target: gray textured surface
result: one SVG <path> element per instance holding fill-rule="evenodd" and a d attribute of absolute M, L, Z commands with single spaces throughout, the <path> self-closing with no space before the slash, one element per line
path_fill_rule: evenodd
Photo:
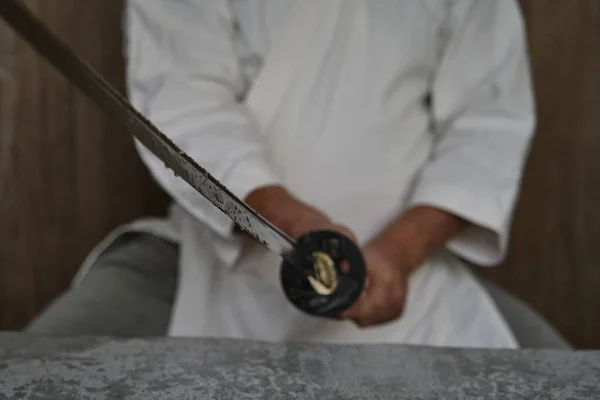
<path fill-rule="evenodd" d="M 165 339 L 53 338 L 13 333 L 0 334 L 0 399 L 291 399 L 600 399 L 600 352 L 522 351 L 462 350 L 390 345 L 342 346 L 336 345 L 273 344 L 234 340 L 204 339 Z"/>

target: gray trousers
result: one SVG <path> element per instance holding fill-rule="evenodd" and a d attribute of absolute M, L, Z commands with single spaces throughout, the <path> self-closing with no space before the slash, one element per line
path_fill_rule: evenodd
<path fill-rule="evenodd" d="M 102 254 L 78 287 L 70 289 L 60 296 L 26 327 L 27 332 L 45 334 L 130 336 L 162 336 L 166 334 L 177 287 L 178 259 L 179 254 L 177 245 L 149 234 L 134 233 L 123 236 Z M 489 282 L 482 281 L 522 347 L 527 348 L 570 348 L 569 344 L 537 313 L 521 301 Z"/>

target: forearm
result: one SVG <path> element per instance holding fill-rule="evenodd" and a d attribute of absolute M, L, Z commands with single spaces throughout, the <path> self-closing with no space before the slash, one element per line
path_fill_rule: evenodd
<path fill-rule="evenodd" d="M 287 234 L 294 238 L 298 237 L 306 231 L 305 226 L 317 226 L 328 222 L 328 218 L 322 213 L 305 203 L 296 198 L 282 186 L 278 185 L 269 185 L 253 191 L 245 198 L 245 202 L 267 220 Z"/>
<path fill-rule="evenodd" d="M 409 269 L 406 273 L 410 273 L 420 265 L 424 259 L 436 250 L 444 246 L 447 241 L 467 226 L 468 222 L 454 215 L 440 209 L 428 206 L 416 206 L 409 209 L 391 223 L 376 236 L 371 243 L 391 260 L 397 261 L 397 264 Z"/>
<path fill-rule="evenodd" d="M 529 68 L 524 22 L 517 1 L 480 1 L 471 0 L 453 2 L 447 18 L 449 33 L 433 80 L 432 93 L 432 133 L 434 137 L 430 158 L 420 171 L 408 202 L 408 206 L 426 204 L 440 208 L 469 221 L 468 229 L 456 235 L 443 246 L 456 255 L 478 265 L 493 266 L 499 264 L 506 254 L 514 206 L 517 196 L 522 172 L 535 126 L 535 112 L 533 90 Z"/>
<path fill-rule="evenodd" d="M 288 234 L 293 235 L 292 228 L 292 222 L 297 213 L 297 206 L 298 202 L 283 186 L 277 185 L 273 185 L 259 188 L 253 191 L 244 199 L 246 203 L 271 223 Z"/>
<path fill-rule="evenodd" d="M 356 242 L 356 237 L 346 226 L 335 223 L 329 219 L 327 215 L 310 205 L 305 203 L 294 196 L 281 185 L 269 185 L 257 189 L 251 192 L 245 199 L 246 203 L 261 215 L 284 232 L 293 238 L 298 238 L 308 232 L 318 230 L 327 230 L 339 232 L 355 242 Z"/>

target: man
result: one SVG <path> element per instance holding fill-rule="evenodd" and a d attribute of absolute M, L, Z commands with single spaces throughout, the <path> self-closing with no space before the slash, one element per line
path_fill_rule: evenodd
<path fill-rule="evenodd" d="M 335 229 L 347 235 L 360 245 L 367 265 L 368 286 L 360 300 L 336 321 L 305 316 L 285 300 L 278 279 L 279 258 L 237 231 L 230 220 L 137 143 L 139 153 L 158 183 L 174 198 L 174 208 L 166 221 L 141 221 L 116 231 L 89 256 L 70 296 L 101 286 L 100 270 L 116 282 L 115 276 L 153 265 L 157 277 L 177 269 L 178 281 L 167 333 L 177 336 L 225 336 L 277 341 L 358 342 L 394 342 L 452 346 L 517 347 L 520 343 L 491 296 L 459 259 L 485 266 L 497 265 L 506 253 L 510 221 L 524 161 L 534 127 L 534 111 L 523 24 L 516 0 L 361 0 L 301 1 L 129 0 L 126 7 L 127 79 L 131 102 L 200 164 L 265 217 L 294 238 L 316 229 Z M 94 323 L 105 325 L 107 293 L 79 305 L 78 317 L 63 323 L 37 321 L 30 330 L 86 324 L 95 315 Z M 141 282 L 119 283 L 116 296 L 133 296 L 130 303 L 151 301 L 157 297 L 143 295 L 157 280 L 145 277 Z M 145 232 L 114 244 L 114 239 L 129 231 Z M 139 327 L 153 319 L 151 310 Z M 110 263 L 113 273 L 102 268 Z M 157 248 L 170 248 L 159 254 Z"/>

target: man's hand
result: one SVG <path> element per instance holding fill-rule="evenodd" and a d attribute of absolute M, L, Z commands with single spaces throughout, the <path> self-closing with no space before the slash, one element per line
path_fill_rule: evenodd
<path fill-rule="evenodd" d="M 426 206 L 420 206 L 411 209 L 406 212 L 374 238 L 363 250 L 367 271 L 367 279 L 365 289 L 358 301 L 340 317 L 351 320 L 362 327 L 385 323 L 398 318 L 402 315 L 407 295 L 408 278 L 413 271 L 418 268 L 429 255 L 466 226 L 466 221 L 442 210 Z"/>
<path fill-rule="evenodd" d="M 293 238 L 296 239 L 308 232 L 318 230 L 329 230 L 341 233 L 356 242 L 354 234 L 345 226 L 333 223 L 327 216 L 318 210 L 298 200 L 285 189 L 279 186 L 269 186 L 255 190 L 247 196 L 246 203 L 275 226 Z"/>
<path fill-rule="evenodd" d="M 352 307 L 342 314 L 342 319 L 351 319 L 358 325 L 362 327 L 388 322 L 401 316 L 403 312 L 407 293 L 407 282 L 409 271 L 413 270 L 413 265 L 400 265 L 386 254 L 375 243 L 363 248 L 363 255 L 367 269 L 367 278 L 362 296 Z"/>

